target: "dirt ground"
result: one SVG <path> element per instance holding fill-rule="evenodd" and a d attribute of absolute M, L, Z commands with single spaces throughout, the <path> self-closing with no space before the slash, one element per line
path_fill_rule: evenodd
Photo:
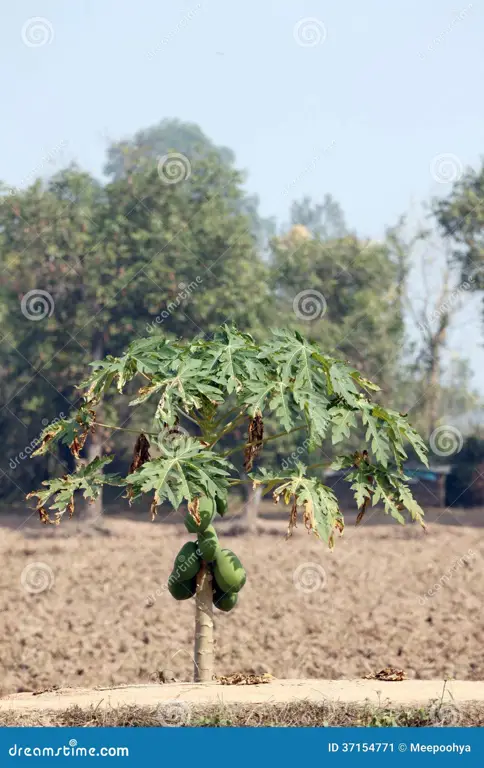
<path fill-rule="evenodd" d="M 404 669 L 409 678 L 428 679 L 451 677 L 463 680 L 484 680 L 484 615 L 481 609 L 484 584 L 482 529 L 458 525 L 431 525 L 427 534 L 415 526 L 371 525 L 348 527 L 332 553 L 300 527 L 288 542 L 284 537 L 286 525 L 281 521 L 263 521 L 264 532 L 254 536 L 231 536 L 221 530 L 223 545 L 234 550 L 246 567 L 248 578 L 237 606 L 230 614 L 216 613 L 216 672 L 221 675 L 237 672 L 270 673 L 278 678 L 358 678 L 389 666 Z M 88 687 L 155 682 L 159 670 L 171 670 L 179 681 L 191 681 L 194 601 L 175 602 L 165 587 L 177 551 L 189 537 L 182 524 L 152 524 L 109 517 L 100 530 L 66 521 L 58 528 L 42 528 L 38 523 L 0 528 L 0 691 L 5 694 L 55 686 Z"/>

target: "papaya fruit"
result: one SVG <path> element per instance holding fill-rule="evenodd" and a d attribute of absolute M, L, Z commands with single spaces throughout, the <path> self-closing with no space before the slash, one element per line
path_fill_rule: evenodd
<path fill-rule="evenodd" d="M 238 599 L 238 593 L 234 592 L 229 592 L 214 602 L 215 607 L 221 611 L 228 612 L 234 608 L 237 603 Z"/>
<path fill-rule="evenodd" d="M 187 512 L 184 521 L 185 526 L 189 533 L 197 533 L 205 531 L 206 529 L 211 523 L 216 513 L 216 509 L 214 501 L 207 497 L 201 497 L 199 504 L 200 524 L 197 523 L 188 510 Z"/>
<path fill-rule="evenodd" d="M 214 574 L 215 580 L 220 588 L 225 592 L 238 592 L 244 586 L 246 579 L 246 572 L 237 556 L 230 549 L 220 549 L 216 554 L 214 568 Z"/>
<path fill-rule="evenodd" d="M 223 498 L 217 495 L 215 499 L 217 513 L 222 517 L 226 514 L 228 505 L 227 498 L 228 497 Z"/>
<path fill-rule="evenodd" d="M 196 589 L 196 577 L 185 581 L 179 581 L 173 572 L 168 579 L 168 589 L 171 595 L 178 601 L 184 600 L 194 596 Z"/>
<path fill-rule="evenodd" d="M 190 541 L 183 545 L 176 557 L 173 569 L 173 574 L 176 580 L 181 582 L 189 580 L 196 576 L 201 566 L 198 547 L 196 542 Z"/>
<path fill-rule="evenodd" d="M 205 531 L 198 534 L 198 546 L 202 559 L 208 563 L 213 562 L 220 547 L 216 532 L 213 526 L 209 525 Z"/>
<path fill-rule="evenodd" d="M 212 600 L 214 605 L 221 610 L 228 612 L 237 603 L 238 594 L 233 591 L 225 592 L 218 586 L 215 580 L 213 580 L 213 596 Z"/>

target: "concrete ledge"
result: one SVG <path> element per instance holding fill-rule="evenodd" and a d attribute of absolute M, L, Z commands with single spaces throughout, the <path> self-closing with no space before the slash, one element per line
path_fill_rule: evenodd
<path fill-rule="evenodd" d="M 92 707 L 111 708 L 129 705 L 141 707 L 154 707 L 177 701 L 192 705 L 247 704 L 285 704 L 290 702 L 307 701 L 312 703 L 373 704 L 392 707 L 424 706 L 436 700 L 452 701 L 455 706 L 471 703 L 484 703 L 484 681 L 428 681 L 412 680 L 397 682 L 388 682 L 376 680 L 308 680 L 275 680 L 267 684 L 255 685 L 232 685 L 183 683 L 121 686 L 109 688 L 89 689 L 64 689 L 35 695 L 31 693 L 14 694 L 0 699 L 0 712 L 36 712 L 61 711 L 73 706 L 88 709 Z"/>

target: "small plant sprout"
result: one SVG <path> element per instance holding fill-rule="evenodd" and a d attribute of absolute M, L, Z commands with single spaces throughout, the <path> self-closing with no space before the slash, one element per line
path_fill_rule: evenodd
<path fill-rule="evenodd" d="M 226 612 L 234 608 L 245 583 L 247 575 L 237 555 L 221 545 L 214 525 L 218 516 L 226 516 L 229 490 L 247 480 L 289 507 L 288 537 L 301 515 L 305 528 L 333 548 L 335 533 L 343 533 L 344 521 L 335 494 L 317 476 L 328 463 L 292 464 L 285 471 L 262 467 L 265 444 L 291 432 L 303 432 L 311 450 L 316 450 L 329 437 L 335 445 L 352 437 L 364 441 L 360 451 L 338 457 L 330 466 L 346 469 L 361 519 L 369 505 L 382 504 L 384 511 L 403 524 L 403 511 L 423 525 L 423 513 L 410 492 L 402 467 L 408 443 L 426 465 L 426 446 L 404 416 L 371 401 L 371 393 L 380 389 L 342 361 L 325 355 L 318 345 L 293 331 L 275 329 L 263 344 L 233 327 L 224 326 L 210 339 L 196 338 L 192 341 L 172 341 L 158 336 L 132 342 L 123 357 L 94 361 L 92 373 L 85 383 L 84 401 L 76 415 L 46 427 L 37 454 L 46 452 L 59 442 L 67 444 L 76 457 L 95 428 L 118 430 L 121 426 L 97 422 L 96 409 L 114 386 L 120 394 L 132 394 L 131 407 L 146 403 L 153 422 L 137 436 L 132 463 L 124 476 L 104 472 L 112 457 L 98 457 L 71 475 L 45 481 L 41 489 L 28 495 L 37 498 L 37 508 L 43 523 L 58 523 L 66 512 L 73 516 L 75 491 L 81 491 L 86 499 L 97 499 L 104 485 L 124 486 L 130 503 L 147 496 L 154 518 L 161 503 L 184 509 L 184 523 L 188 533 L 197 538 L 184 544 L 177 555 L 167 585 L 172 596 L 179 601 L 196 597 L 195 680 L 213 680 L 213 607 Z M 263 425 L 268 416 L 280 425 L 280 431 L 267 435 Z M 243 461 L 235 462 L 237 451 Z M 136 390 L 136 379 L 143 385 Z"/>

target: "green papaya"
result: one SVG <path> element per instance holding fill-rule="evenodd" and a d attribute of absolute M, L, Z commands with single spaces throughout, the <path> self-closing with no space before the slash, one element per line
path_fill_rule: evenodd
<path fill-rule="evenodd" d="M 244 586 L 246 579 L 246 573 L 240 561 L 234 553 L 228 549 L 220 549 L 216 555 L 214 569 L 214 573 L 215 579 L 219 587 L 225 592 L 238 592 Z"/>
<path fill-rule="evenodd" d="M 234 608 L 237 603 L 238 599 L 238 594 L 234 592 L 229 592 L 214 602 L 216 608 L 224 612 L 228 612 Z"/>
<path fill-rule="evenodd" d="M 207 497 L 201 497 L 199 504 L 200 524 L 197 523 L 188 510 L 184 520 L 185 526 L 189 533 L 197 533 L 205 531 L 207 527 L 211 524 L 216 512 L 215 504 L 213 500 Z"/>
<path fill-rule="evenodd" d="M 229 592 L 225 592 L 217 583 L 213 577 L 212 581 L 213 601 L 215 603 L 222 598 L 228 594 L 231 594 L 235 591 L 231 590 Z"/>
<path fill-rule="evenodd" d="M 196 589 L 196 577 L 186 581 L 179 581 L 172 572 L 168 580 L 168 589 L 171 595 L 178 601 L 184 600 L 194 596 Z"/>
<path fill-rule="evenodd" d="M 199 556 L 197 543 L 190 541 L 183 545 L 176 557 L 173 570 L 173 574 L 177 581 L 187 581 L 193 578 L 198 572 L 201 565 L 201 561 Z"/>
<path fill-rule="evenodd" d="M 209 525 L 207 529 L 198 535 L 198 545 L 201 556 L 207 563 L 213 562 L 220 547 L 216 532 L 213 526 Z"/>
<path fill-rule="evenodd" d="M 217 513 L 222 517 L 226 514 L 228 505 L 227 498 L 228 497 L 221 498 L 221 497 L 217 495 L 215 499 Z"/>

